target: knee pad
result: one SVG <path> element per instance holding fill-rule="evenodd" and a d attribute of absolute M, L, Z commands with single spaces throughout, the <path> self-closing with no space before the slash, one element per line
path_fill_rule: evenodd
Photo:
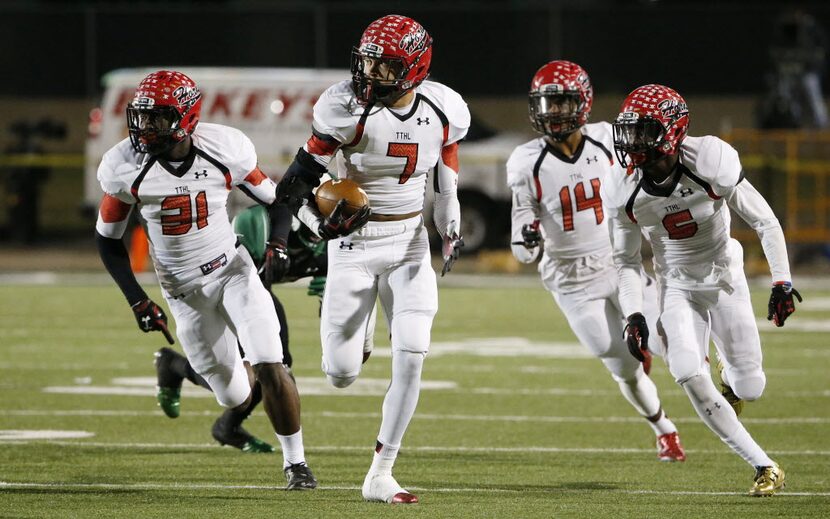
<path fill-rule="evenodd" d="M 765 387 L 766 379 L 763 372 L 742 373 L 735 371 L 731 371 L 729 381 L 733 391 L 738 398 L 748 401 L 752 401 L 758 399 L 762 394 Z"/>
<path fill-rule="evenodd" d="M 357 378 L 357 375 L 351 376 L 338 376 L 327 374 L 327 379 L 332 386 L 339 388 L 345 388 L 352 384 Z"/>

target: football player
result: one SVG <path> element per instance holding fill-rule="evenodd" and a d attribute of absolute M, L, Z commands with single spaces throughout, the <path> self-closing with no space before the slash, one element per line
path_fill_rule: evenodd
<path fill-rule="evenodd" d="M 642 234 L 651 242 L 659 293 L 660 315 L 657 326 L 669 371 L 688 396 L 701 419 L 724 443 L 756 469 L 750 494 L 769 497 L 784 485 L 785 473 L 752 438 L 737 417 L 740 401 L 760 398 L 765 385 L 760 341 L 743 267 L 742 245 L 730 237 L 730 209 L 757 231 L 773 277 L 768 318 L 780 327 L 794 310 L 793 296 L 802 299 L 792 285 L 784 234 L 770 206 L 745 177 L 738 155 L 730 145 L 715 136 L 686 137 L 690 118 L 686 102 L 674 89 L 654 84 L 639 87 L 628 95 L 613 126 L 615 152 L 627 172 L 608 181 L 605 201 L 609 205 L 614 247 L 614 258 L 619 274 L 621 304 L 628 321 L 628 343 L 633 355 L 642 361 L 641 350 L 648 347 L 649 327 L 642 319 L 643 298 L 640 280 Z M 711 379 L 707 354 L 711 332 L 721 364 L 722 394 Z"/>
<path fill-rule="evenodd" d="M 313 275 L 308 291 L 309 295 L 321 297 L 325 282 L 326 264 L 325 243 L 297 222 L 293 225 L 287 239 L 285 254 L 275 269 L 276 262 L 272 262 L 271 268 L 265 269 L 265 256 L 270 235 L 270 222 L 267 209 L 259 204 L 241 212 L 233 221 L 234 230 L 242 244 L 251 256 L 258 270 L 263 285 L 269 290 L 280 324 L 280 340 L 284 365 L 290 370 L 293 361 L 289 348 L 288 324 L 284 307 L 279 299 L 271 289 L 271 284 L 292 281 Z M 157 371 L 158 387 L 157 400 L 164 413 L 171 418 L 178 418 L 180 411 L 181 388 L 184 378 L 209 390 L 209 384 L 192 367 L 186 358 L 171 348 L 164 347 L 155 353 L 155 366 Z M 228 409 L 215 421 L 211 430 L 212 435 L 221 445 L 230 445 L 245 452 L 268 453 L 275 451 L 272 446 L 252 435 L 242 427 L 243 421 L 248 418 L 262 398 L 260 383 L 255 380 L 251 404 L 244 410 Z M 289 213 L 283 216 L 293 219 Z"/>
<path fill-rule="evenodd" d="M 443 238 L 444 274 L 450 270 L 463 244 L 460 233 L 460 210 L 457 198 L 458 144 L 468 130 L 471 114 L 460 95 L 442 84 L 426 80 L 430 70 L 433 40 L 421 24 L 405 16 L 387 15 L 369 24 L 352 53 L 352 79 L 331 86 L 315 104 L 312 133 L 278 186 L 278 199 L 295 205 L 300 219 L 323 238 L 329 239 L 329 268 L 322 310 L 321 335 L 323 354 L 322 368 L 333 386 L 347 388 L 360 374 L 366 325 L 378 295 L 389 323 L 392 351 L 392 379 L 383 403 L 382 420 L 371 466 L 363 482 L 362 493 L 365 500 L 393 503 L 416 503 L 418 498 L 400 486 L 391 473 L 405 431 L 413 415 L 419 398 L 421 371 L 430 343 L 430 330 L 437 307 L 436 275 L 431 266 L 427 233 L 422 214 L 428 174 L 436 193 L 434 221 Z M 340 176 L 354 180 L 367 192 L 371 207 L 346 218 L 336 209 L 329 217 L 321 217 L 309 195 L 338 151 L 343 159 L 337 161 Z"/>
<path fill-rule="evenodd" d="M 648 376 L 649 366 L 644 367 L 628 353 L 623 331 L 625 321 L 618 298 L 618 285 L 606 215 L 600 193 L 601 187 L 609 176 L 623 174 L 611 151 L 613 143 L 610 123 L 586 124 L 591 112 L 593 92 L 589 77 L 583 68 L 569 61 L 557 60 L 543 65 L 532 78 L 529 96 L 529 115 L 532 127 L 543 136 L 515 148 L 507 163 L 508 182 L 514 193 L 512 209 L 512 252 L 520 262 L 529 263 L 543 255 L 538 267 L 544 286 L 550 291 L 578 339 L 592 354 L 600 359 L 618 384 L 623 395 L 639 414 L 644 417 L 655 433 L 659 461 L 685 461 L 685 455 L 676 428 L 663 411 L 656 387 Z M 644 289 L 655 307 L 645 315 L 656 320 L 656 294 L 653 281 L 642 273 Z"/>
<path fill-rule="evenodd" d="M 144 77 L 127 109 L 129 136 L 105 153 L 97 174 L 104 192 L 95 229 L 101 259 L 125 296 L 142 331 L 161 331 L 173 345 L 164 310 L 147 296 L 130 269 L 128 253 L 121 239 L 130 214 L 135 208 L 144 223 L 152 249 L 152 257 L 163 294 L 177 323 L 177 335 L 194 371 L 207 381 L 221 406 L 243 412 L 252 404 L 254 379 L 260 381 L 264 406 L 282 447 L 288 490 L 316 488 L 317 482 L 306 463 L 303 447 L 299 399 L 296 387 L 284 365 L 279 340 L 279 322 L 267 291 L 259 280 L 251 257 L 235 236 L 225 208 L 229 192 L 235 185 L 261 205 L 268 206 L 273 226 L 266 257 L 266 268 L 278 268 L 285 253 L 285 206 L 275 203 L 275 185 L 258 167 L 253 143 L 241 132 L 231 127 L 199 122 L 202 97 L 195 83 L 181 72 L 161 70 Z M 250 366 L 243 363 L 236 340 L 244 347 Z"/>

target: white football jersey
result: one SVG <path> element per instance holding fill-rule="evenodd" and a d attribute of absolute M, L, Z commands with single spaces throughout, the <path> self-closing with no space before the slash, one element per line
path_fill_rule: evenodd
<path fill-rule="evenodd" d="M 400 109 L 380 106 L 366 107 L 358 104 L 351 87 L 349 80 L 331 86 L 314 105 L 313 129 L 316 135 L 339 142 L 342 156 L 338 158 L 338 175 L 356 181 L 367 193 L 373 214 L 405 214 L 423 209 L 425 189 L 428 174 L 438 163 L 443 147 L 464 139 L 470 124 L 470 115 L 466 104 L 458 93 L 440 83 L 425 81 L 414 89 L 415 95 L 411 105 Z"/>
<path fill-rule="evenodd" d="M 193 152 L 181 163 L 170 163 L 159 157 L 137 153 L 127 138 L 105 153 L 98 171 L 98 178 L 105 193 L 138 208 L 152 246 L 152 255 L 161 285 L 169 291 L 179 288 L 184 284 L 207 274 L 230 261 L 235 253 L 236 238 L 226 211 L 226 204 L 231 188 L 235 185 L 262 204 L 271 204 L 275 198 L 275 184 L 258 169 L 255 149 L 250 140 L 239 130 L 218 124 L 200 123 L 192 134 Z M 120 239 L 124 226 L 114 226 L 102 221 L 100 214 L 96 229 L 104 236 Z"/>
<path fill-rule="evenodd" d="M 687 137 L 680 147 L 679 163 L 673 176 L 663 185 L 656 185 L 645 177 L 638 168 L 633 174 L 619 176 L 607 190 L 606 201 L 617 213 L 618 218 L 637 224 L 651 244 L 654 254 L 655 271 L 659 276 L 680 281 L 685 278 L 695 282 L 709 281 L 716 286 L 720 280 L 728 282 L 729 269 L 742 267 L 742 251 L 739 244 L 730 238 L 730 212 L 726 202 L 743 178 L 743 170 L 736 150 L 716 136 Z"/>
<path fill-rule="evenodd" d="M 545 240 L 545 254 L 560 259 L 569 259 L 598 254 L 610 254 L 611 247 L 607 223 L 600 190 L 609 175 L 619 175 L 622 170 L 617 164 L 611 150 L 612 137 L 609 123 L 595 123 L 586 125 L 581 129 L 585 137 L 573 157 L 567 157 L 545 141 L 542 136 L 516 148 L 507 162 L 507 177 L 514 194 L 514 217 L 513 228 L 520 233 L 522 225 L 530 223 L 529 213 L 520 211 L 526 206 L 539 221 Z"/>

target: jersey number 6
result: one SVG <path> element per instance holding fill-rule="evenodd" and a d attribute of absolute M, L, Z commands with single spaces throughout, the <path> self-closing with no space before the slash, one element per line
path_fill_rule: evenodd
<path fill-rule="evenodd" d="M 193 214 L 191 200 L 191 195 L 182 195 L 168 196 L 161 201 L 161 210 L 178 210 L 178 213 L 161 215 L 162 235 L 181 235 L 185 234 L 192 228 L 193 222 Z M 208 225 L 207 217 L 208 211 L 206 192 L 202 191 L 195 196 L 196 214 L 196 221 L 197 229 L 202 229 Z"/>
<path fill-rule="evenodd" d="M 662 219 L 663 226 L 668 231 L 668 235 L 670 239 L 676 240 L 688 238 L 694 236 L 698 229 L 698 224 L 694 222 L 690 210 L 687 209 L 682 211 L 668 214 Z"/>

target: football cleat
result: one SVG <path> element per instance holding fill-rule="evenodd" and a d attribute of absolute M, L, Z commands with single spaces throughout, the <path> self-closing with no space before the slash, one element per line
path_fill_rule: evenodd
<path fill-rule="evenodd" d="M 754 483 L 749 492 L 750 496 L 761 497 L 767 497 L 771 496 L 778 490 L 785 486 L 785 475 L 784 471 L 777 463 L 773 463 L 773 465 L 765 467 L 756 467 L 756 472 L 754 478 Z"/>
<path fill-rule="evenodd" d="M 229 411 L 227 411 L 214 422 L 211 432 L 214 439 L 222 445 L 228 445 L 249 453 L 271 453 L 275 451 L 274 447 L 250 434 L 240 425 L 231 424 Z"/>
<path fill-rule="evenodd" d="M 419 501 L 417 496 L 402 488 L 397 482 L 391 474 L 382 475 L 370 472 L 365 478 L 362 489 L 362 495 L 366 501 L 383 502 L 393 504 L 415 504 Z"/>
<path fill-rule="evenodd" d="M 154 363 L 157 374 L 157 401 L 163 412 L 170 418 L 177 418 L 180 414 L 180 403 L 181 389 L 183 377 L 176 374 L 171 367 L 171 362 L 181 355 L 169 348 L 165 347 L 154 353 Z"/>
<path fill-rule="evenodd" d="M 287 481 L 287 485 L 284 490 L 310 490 L 316 488 L 318 484 L 316 479 L 307 464 L 303 462 L 304 463 L 292 464 L 285 468 L 284 471 Z"/>
<path fill-rule="evenodd" d="M 680 442 L 679 436 L 677 432 L 660 435 L 657 439 L 658 457 L 660 461 L 671 462 L 677 461 L 682 462 L 686 460 L 685 452 Z"/>
<path fill-rule="evenodd" d="M 720 387 L 720 391 L 722 395 L 727 401 L 733 409 L 737 416 L 741 414 L 743 407 L 743 400 L 736 395 L 730 386 L 725 383 L 723 376 L 723 371 L 725 367 L 722 361 L 718 357 L 718 362 L 716 367 L 718 375 L 718 380 Z"/>

